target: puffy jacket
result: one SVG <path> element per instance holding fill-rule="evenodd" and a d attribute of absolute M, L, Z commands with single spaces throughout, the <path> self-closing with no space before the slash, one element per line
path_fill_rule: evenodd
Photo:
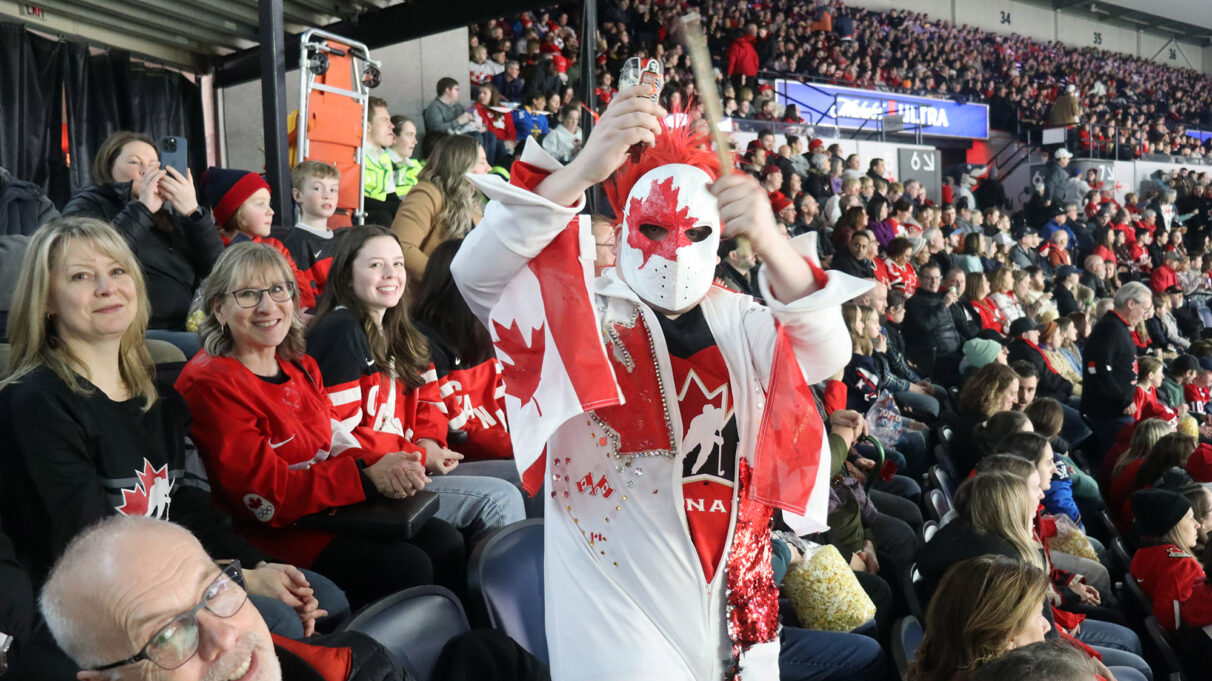
<path fill-rule="evenodd" d="M 1044 200 L 1051 201 L 1052 205 L 1059 205 L 1065 203 L 1068 192 L 1068 185 L 1069 173 L 1055 161 L 1051 161 L 1046 165 L 1044 178 L 1045 188 Z"/>
<path fill-rule="evenodd" d="M 63 212 L 63 216 L 81 216 L 97 218 L 112 224 L 131 247 L 143 268 L 151 309 L 149 328 L 183 330 L 195 291 L 224 250 L 212 213 L 207 207 L 201 207 L 190 216 L 177 216 L 165 209 L 154 215 L 141 203 L 131 199 L 131 182 L 111 185 L 94 185 L 81 190 L 69 202 Z"/>
<path fill-rule="evenodd" d="M 755 38 L 746 34 L 736 39 L 729 47 L 727 51 L 727 75 L 733 75 L 737 74 L 749 77 L 756 77 L 759 66 L 759 58 L 754 44 Z"/>
<path fill-rule="evenodd" d="M 957 353 L 961 347 L 962 339 L 955 326 L 953 318 L 940 293 L 920 290 L 907 301 L 905 320 L 902 325 L 902 330 L 907 346 L 907 357 L 921 367 L 932 367 L 937 356 Z"/>
<path fill-rule="evenodd" d="M 10 172 L 0 166 L 0 235 L 32 235 L 38 227 L 59 216 L 58 211 L 38 186 L 32 183 L 13 178 Z"/>

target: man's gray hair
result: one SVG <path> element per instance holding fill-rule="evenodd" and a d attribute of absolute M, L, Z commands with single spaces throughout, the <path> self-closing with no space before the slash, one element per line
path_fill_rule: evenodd
<path fill-rule="evenodd" d="M 515 59 L 510 59 L 505 62 L 504 67 L 506 69 L 513 67 L 520 67 L 519 61 Z"/>
<path fill-rule="evenodd" d="M 829 156 L 823 153 L 817 153 L 811 156 L 811 166 L 822 173 L 828 173 L 830 164 L 829 161 Z"/>
<path fill-rule="evenodd" d="M 79 666 L 86 669 L 112 662 L 113 651 L 100 650 L 101 645 L 95 632 L 98 623 L 92 618 L 75 614 L 77 607 L 83 605 L 86 609 L 97 604 L 80 593 L 82 584 L 92 584 L 98 571 L 115 553 L 116 545 L 121 537 L 132 534 L 143 534 L 170 527 L 189 534 L 187 530 L 176 524 L 140 516 L 115 515 L 104 519 L 81 532 L 70 542 L 50 572 L 39 599 L 40 610 L 54 639 L 68 656 Z M 105 678 L 117 678 L 116 672 L 110 671 Z"/>
<path fill-rule="evenodd" d="M 1157 214 L 1155 210 L 1150 208 L 1146 208 L 1142 213 L 1142 219 L 1155 218 Z"/>
<path fill-rule="evenodd" d="M 1113 300 L 1113 304 L 1116 310 L 1124 309 L 1129 301 L 1133 300 L 1141 304 L 1146 304 L 1152 294 L 1148 286 L 1140 282 L 1128 282 L 1120 287 L 1115 294 Z"/>
<path fill-rule="evenodd" d="M 1065 204 L 1064 209 L 1067 213 L 1070 210 L 1077 210 L 1079 207 L 1077 203 L 1070 202 Z"/>
<path fill-rule="evenodd" d="M 924 231 L 922 235 L 923 240 L 928 243 L 936 237 L 941 237 L 943 232 L 938 228 L 931 228 Z"/>

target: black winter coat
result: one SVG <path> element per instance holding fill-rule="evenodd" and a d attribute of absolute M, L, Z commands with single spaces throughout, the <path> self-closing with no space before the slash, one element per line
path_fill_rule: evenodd
<path fill-rule="evenodd" d="M 1132 402 L 1137 376 L 1136 347 L 1128 327 L 1122 318 L 1113 311 L 1109 311 L 1094 324 L 1082 353 L 1082 362 L 1084 370 L 1081 409 L 1084 414 L 1097 419 L 1117 419 Z"/>
<path fill-rule="evenodd" d="M 183 330 L 195 291 L 224 250 L 211 211 L 203 207 L 190 216 L 175 216 L 166 209 L 154 215 L 140 202 L 131 200 L 131 183 L 113 185 L 95 185 L 81 190 L 69 202 L 63 212 L 63 216 L 81 216 L 97 218 L 110 223 L 121 233 L 131 247 L 143 268 L 151 309 L 149 328 Z"/>
<path fill-rule="evenodd" d="M 923 374 L 929 376 L 936 358 L 943 355 L 951 355 L 959 352 L 963 341 L 955 325 L 948 307 L 944 304 L 943 295 L 919 289 L 906 303 L 906 316 L 901 328 L 907 345 L 907 357 L 921 368 Z"/>

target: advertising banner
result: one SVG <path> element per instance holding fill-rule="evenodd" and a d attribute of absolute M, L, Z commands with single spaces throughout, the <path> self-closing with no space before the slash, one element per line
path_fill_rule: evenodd
<path fill-rule="evenodd" d="M 784 106 L 795 103 L 802 118 L 815 125 L 876 131 L 880 129 L 880 120 L 888 116 L 903 116 L 904 133 L 911 134 L 920 124 L 923 135 L 933 136 L 987 139 L 989 134 L 989 110 L 987 105 L 976 103 L 959 103 L 954 100 L 889 93 L 820 84 L 809 84 L 785 80 L 776 80 L 775 85 L 777 101 Z"/>

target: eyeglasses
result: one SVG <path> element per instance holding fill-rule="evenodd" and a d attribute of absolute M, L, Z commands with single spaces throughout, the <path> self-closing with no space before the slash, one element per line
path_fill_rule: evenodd
<path fill-rule="evenodd" d="M 236 614 L 248 599 L 239 560 L 232 560 L 204 591 L 201 601 L 188 611 L 175 616 L 170 622 L 155 632 L 138 654 L 115 663 L 94 667 L 92 671 L 103 671 L 147 660 L 164 670 L 172 670 L 182 666 L 197 653 L 200 629 L 195 615 L 203 608 L 218 617 L 228 618 Z"/>
<path fill-rule="evenodd" d="M 248 288 L 236 290 L 228 293 L 236 300 L 238 305 L 244 308 L 253 308 L 259 305 L 264 294 L 268 294 L 271 300 L 275 302 L 286 302 L 292 298 L 295 288 L 294 282 L 279 282 L 265 289 Z"/>

